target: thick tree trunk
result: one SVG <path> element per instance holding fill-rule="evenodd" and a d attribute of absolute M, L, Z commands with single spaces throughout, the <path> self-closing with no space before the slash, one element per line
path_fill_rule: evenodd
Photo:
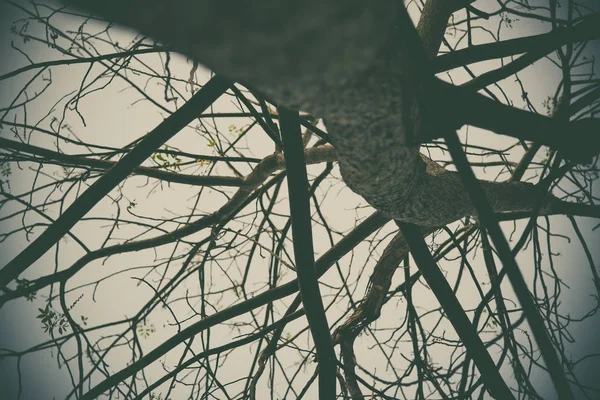
<path fill-rule="evenodd" d="M 363 1 L 359 0 L 331 1 L 264 0 L 258 1 L 218 0 L 149 0 L 72 0 L 68 2 L 97 13 L 106 18 L 134 28 L 170 46 L 183 54 L 193 57 L 211 69 L 236 81 L 249 84 L 281 104 L 302 109 L 309 109 L 317 115 L 324 115 L 315 109 L 315 102 L 324 91 L 331 92 L 346 85 L 348 79 L 358 76 L 369 66 L 386 39 L 392 20 L 397 13 L 400 2 L 385 0 Z"/>
<path fill-rule="evenodd" d="M 507 107 L 497 109 L 504 113 L 495 119 L 476 103 L 477 97 L 462 97 L 472 103 L 459 105 L 464 109 L 477 110 L 478 116 L 460 121 L 440 118 L 450 113 L 431 101 L 431 88 L 448 88 L 434 81 L 426 60 L 435 56 L 440 46 L 448 19 L 453 12 L 471 2 L 467 0 L 428 0 L 418 25 L 418 36 L 401 2 L 388 0 L 363 1 L 359 0 L 303 0 L 264 0 L 252 2 L 213 0 L 106 0 L 74 0 L 74 3 L 143 32 L 198 60 L 217 72 L 255 88 L 277 103 L 311 112 L 324 118 L 338 158 L 343 179 L 350 188 L 362 196 L 374 207 L 395 220 L 414 223 L 427 227 L 440 226 L 475 212 L 457 174 L 447 171 L 419 154 L 420 140 L 437 136 L 432 121 L 442 120 L 441 129 L 453 129 L 466 122 L 504 134 L 511 134 L 507 116 L 511 109 Z M 539 200 L 547 202 L 541 211 L 546 214 L 558 204 L 556 199 L 538 191 L 533 185 L 517 182 L 496 183 L 481 182 L 489 202 L 496 211 L 531 211 Z M 353 379 L 353 335 L 370 322 L 371 316 L 356 314 L 357 318 L 336 336 L 341 345 L 351 396 L 356 399 L 363 397 L 359 387 Z M 517 115 L 527 122 L 544 122 L 544 137 L 559 143 L 548 119 L 527 116 L 516 109 Z M 373 280 L 372 289 L 381 291 L 368 298 L 376 303 L 371 310 L 379 312 L 387 285 Z M 390 275 L 394 268 L 393 248 L 402 251 L 396 238 L 380 264 L 392 263 L 384 272 Z M 528 131 L 532 127 L 520 124 L 520 132 Z M 448 104 L 449 111 L 458 111 L 457 107 Z"/>
<path fill-rule="evenodd" d="M 433 82 L 426 63 L 439 49 L 447 22 L 452 12 L 471 3 L 467 0 L 428 1 L 418 27 L 423 46 L 401 2 L 384 0 L 366 2 L 358 0 L 331 1 L 311 0 L 301 2 L 289 0 L 246 2 L 215 0 L 194 1 L 134 0 L 73 0 L 75 4 L 137 29 L 204 63 L 209 67 L 238 81 L 251 85 L 276 102 L 308 111 L 325 118 L 328 131 L 338 154 L 342 176 L 349 187 L 362 196 L 374 207 L 395 219 L 427 226 L 442 225 L 474 212 L 457 174 L 451 173 L 429 173 L 418 151 L 421 139 L 440 135 L 430 121 L 443 121 L 443 129 L 457 128 L 463 121 L 443 120 L 450 113 L 431 102 L 430 92 L 423 88 Z M 483 182 L 484 189 L 492 206 L 498 211 L 530 211 L 540 196 L 534 186 L 518 182 L 504 183 Z M 510 130 L 504 113 L 499 121 L 488 116 L 473 120 L 503 134 Z M 505 106 L 502 112 L 524 113 Z M 541 137 L 554 139 L 550 131 Z M 531 131 L 530 127 L 522 127 L 522 131 Z M 535 121 L 548 122 L 541 117 Z"/>

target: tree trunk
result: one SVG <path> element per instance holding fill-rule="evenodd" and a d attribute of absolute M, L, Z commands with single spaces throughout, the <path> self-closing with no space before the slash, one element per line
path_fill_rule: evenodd
<path fill-rule="evenodd" d="M 258 89 L 271 101 L 310 112 L 324 118 L 338 156 L 343 179 L 351 189 L 362 196 L 375 208 L 397 220 L 428 226 L 442 225 L 475 212 L 456 173 L 440 171 L 430 172 L 419 154 L 421 139 L 439 136 L 444 129 L 455 129 L 468 120 L 456 121 L 450 115 L 459 108 L 451 104 L 465 100 L 478 107 L 479 98 L 466 96 L 456 99 L 446 98 L 446 106 L 434 100 L 430 90 L 441 87 L 444 94 L 448 86 L 434 81 L 426 60 L 438 52 L 450 14 L 471 2 L 467 0 L 428 0 L 418 26 L 421 42 L 401 2 L 382 0 L 370 1 L 276 1 L 240 2 L 216 0 L 195 1 L 125 0 L 115 1 L 74 0 L 75 4 L 137 29 L 198 60 L 217 72 Z M 495 211 L 526 211 L 532 209 L 542 195 L 547 203 L 556 201 L 553 197 L 540 193 L 533 185 L 517 182 L 496 183 L 481 182 L 488 198 Z M 482 109 L 472 119 L 475 123 L 512 136 L 510 113 L 523 117 L 544 128 L 555 126 L 557 131 L 566 127 L 555 121 L 498 104 L 501 113 L 495 120 Z M 562 139 L 546 131 L 540 137 L 556 144 Z M 595 145 L 571 153 L 597 152 Z M 531 131 L 531 127 L 515 125 L 519 131 Z M 482 102 L 485 107 L 496 107 L 490 102 Z M 460 104 L 461 109 L 469 109 L 469 104 Z"/>

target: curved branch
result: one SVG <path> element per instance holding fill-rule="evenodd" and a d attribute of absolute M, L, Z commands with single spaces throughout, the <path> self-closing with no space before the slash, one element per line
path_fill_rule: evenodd
<path fill-rule="evenodd" d="M 483 192 L 469 165 L 468 161 L 462 150 L 459 139 L 455 132 L 449 132 L 446 138 L 449 150 L 455 162 L 462 179 L 468 188 L 468 193 L 472 199 L 482 223 L 487 230 L 498 252 L 513 288 L 530 326 L 556 390 L 560 398 L 566 400 L 575 399 L 563 369 L 563 365 L 559 359 L 545 327 L 544 322 L 533 299 L 509 245 L 501 229 L 494 216 L 490 206 L 486 202 Z"/>
<path fill-rule="evenodd" d="M 398 222 L 401 231 L 420 271 L 435 295 L 467 350 L 468 354 L 475 362 L 487 387 L 495 398 L 502 399 L 514 399 L 513 395 L 503 379 L 475 329 L 436 263 L 428 249 L 422 234 L 417 226 L 402 222 Z"/>
<path fill-rule="evenodd" d="M 540 58 L 564 45 L 571 43 L 588 41 L 600 38 L 600 12 L 582 18 L 581 22 L 571 28 L 560 28 L 548 33 L 485 44 L 472 46 L 467 48 L 439 56 L 432 61 L 433 70 L 437 73 L 477 62 L 531 52 L 538 54 Z"/>
<path fill-rule="evenodd" d="M 29 144 L 14 141 L 0 137 L 0 149 L 10 149 L 42 157 L 46 163 L 52 160 L 58 161 L 63 165 L 67 165 L 78 168 L 90 167 L 96 169 L 106 171 L 115 166 L 119 162 L 72 155 L 57 152 Z M 139 166 L 132 171 L 132 174 L 144 176 L 159 179 L 166 182 L 202 186 L 225 186 L 238 187 L 243 186 L 244 182 L 242 178 L 237 177 L 219 176 L 188 175 L 180 173 L 171 172 L 154 168 Z"/>
<path fill-rule="evenodd" d="M 244 180 L 242 187 L 236 191 L 232 198 L 215 212 L 198 219 L 187 225 L 171 232 L 148 239 L 139 240 L 97 249 L 86 254 L 65 270 L 38 278 L 29 285 L 15 290 L 4 289 L 6 293 L 0 296 L 0 309 L 4 303 L 37 291 L 51 284 L 65 280 L 76 274 L 92 261 L 113 255 L 139 251 L 157 247 L 171 243 L 200 231 L 215 224 L 221 223 L 229 218 L 248 203 L 280 180 L 285 176 L 283 172 L 266 183 L 267 178 L 274 172 L 284 167 L 284 156 L 280 153 L 275 153 L 264 158 Z M 310 164 L 331 160 L 336 157 L 331 145 L 324 145 L 307 149 L 305 155 L 306 162 Z"/>
<path fill-rule="evenodd" d="M 417 196 L 428 191 L 423 185 L 435 184 L 442 189 L 457 181 L 450 176 L 434 179 L 429 177 L 417 151 L 420 141 L 438 137 L 448 125 L 456 128 L 466 124 L 561 149 L 565 155 L 575 160 L 586 161 L 600 150 L 600 136 L 592 131 L 600 126 L 600 121 L 588 120 L 571 123 L 559 121 L 500 104 L 466 88 L 460 88 L 432 79 L 419 38 L 404 8 L 397 9 L 383 1 L 353 6 L 341 1 L 311 2 L 296 13 L 285 8 L 286 1 L 271 9 L 261 1 L 244 16 L 244 24 L 232 24 L 241 17 L 231 15 L 208 0 L 201 2 L 178 1 L 161 15 L 161 4 L 153 8 L 145 2 L 145 14 L 137 13 L 138 0 L 105 2 L 90 4 L 89 0 L 81 0 L 77 3 L 86 5 L 166 41 L 236 79 L 249 82 L 283 105 L 309 110 L 325 117 L 329 134 L 339 156 L 342 175 L 348 186 L 375 207 L 400 220 L 428 225 L 456 219 L 456 215 L 442 216 L 437 222 L 429 219 L 435 215 L 437 203 Z M 202 6 L 201 21 L 185 24 L 191 8 Z M 434 44 L 442 40 L 440 36 L 422 24 L 422 35 L 431 35 L 425 41 Z M 453 194 L 436 195 L 442 203 L 447 196 L 454 205 L 465 200 L 464 192 L 451 188 L 462 196 L 452 198 Z M 341 18 L 332 26 L 324 21 L 334 15 Z M 490 185 L 491 198 L 497 198 L 495 191 L 500 186 Z M 587 20 L 582 23 L 585 30 L 595 28 Z M 390 14 L 398 13 L 394 25 L 390 24 Z M 238 52 L 245 56 L 244 62 L 236 63 Z M 203 37 L 202 43 L 191 39 Z M 267 29 L 272 35 L 265 38 Z M 309 45 L 310 51 L 302 52 Z"/>
<path fill-rule="evenodd" d="M 190 100 L 143 138 L 135 148 L 126 155 L 112 168 L 92 185 L 49 227 L 18 255 L 0 270 L 0 289 L 3 289 L 53 246 L 88 212 L 106 195 L 147 158 L 161 145 L 176 134 L 190 122 L 207 108 L 228 89 L 230 84 L 219 77 L 214 77 Z"/>
<path fill-rule="evenodd" d="M 105 60 L 109 60 L 119 58 L 126 58 L 138 55 L 158 53 L 169 51 L 170 49 L 166 47 L 151 47 L 153 48 L 132 49 L 122 52 L 105 54 L 93 57 L 68 59 L 48 61 L 41 62 L 32 64 L 22 67 L 0 76 L 0 81 L 4 80 L 28 71 L 35 69 L 45 68 L 54 66 L 67 65 L 86 63 L 92 63 Z"/>
<path fill-rule="evenodd" d="M 80 400 L 90 400 L 95 399 L 103 393 L 152 363 L 170 351 L 178 345 L 193 336 L 210 327 L 287 296 L 296 292 L 298 288 L 297 279 L 283 285 L 260 294 L 250 299 L 209 316 L 197 322 L 182 330 L 135 362 L 119 371 L 98 384 L 83 396 Z M 316 261 L 315 268 L 319 277 L 325 273 L 335 262 L 368 236 L 390 220 L 377 211 L 359 225 Z"/>
<path fill-rule="evenodd" d="M 431 59 L 437 55 L 445 33 L 451 14 L 474 2 L 475 0 L 429 0 L 425 2 L 417 27 L 417 30 L 420 36 L 425 52 Z"/>

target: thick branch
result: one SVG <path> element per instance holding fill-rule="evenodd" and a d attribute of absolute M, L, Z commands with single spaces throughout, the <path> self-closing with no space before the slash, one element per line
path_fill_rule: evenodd
<path fill-rule="evenodd" d="M 424 6 L 417 26 L 417 30 L 420 36 L 425 51 L 429 58 L 433 58 L 437 55 L 447 27 L 448 21 L 452 13 L 474 2 L 474 0 L 427 0 Z"/>
<path fill-rule="evenodd" d="M 69 2 L 95 12 L 111 20 L 125 24 L 166 43 L 170 43 L 175 51 L 194 57 L 212 69 L 237 81 L 248 83 L 285 105 L 317 112 L 314 107 L 306 107 L 325 90 L 333 90 L 366 69 L 380 49 L 400 3 L 386 0 L 365 1 L 360 0 L 332 1 L 309 0 L 300 2 L 290 0 L 241 2 L 232 0 L 182 0 L 174 1 L 152 0 L 76 0 Z"/>
<path fill-rule="evenodd" d="M 405 10 L 395 8 L 383 0 L 374 2 L 310 1 L 297 10 L 288 1 L 279 2 L 274 7 L 268 2 L 256 2 L 232 15 L 212 1 L 194 2 L 182 0 L 173 3 L 167 11 L 159 1 L 144 2 L 144 13 L 138 12 L 139 0 L 98 2 L 79 0 L 78 4 L 86 5 L 161 39 L 189 55 L 196 56 L 207 65 L 236 79 L 248 82 L 281 104 L 311 111 L 325 118 L 329 133 L 340 159 L 342 175 L 347 185 L 378 209 L 397 219 L 428 225 L 456 219 L 456 215 L 440 215 L 437 222 L 429 219 L 436 214 L 436 201 L 420 197 L 428 191 L 422 185 L 443 188 L 455 181 L 449 175 L 435 180 L 428 176 L 417 151 L 420 141 L 439 136 L 448 125 L 455 128 L 468 124 L 525 140 L 531 140 L 563 150 L 568 157 L 584 161 L 600 150 L 600 139 L 591 129 L 600 125 L 596 120 L 558 123 L 552 119 L 499 104 L 465 88 L 458 88 L 432 79 L 419 38 Z M 422 41 L 433 46 L 441 41 L 440 27 L 423 22 L 421 26 Z M 443 10 L 448 17 L 450 8 L 432 0 L 431 10 Z M 465 199 L 464 192 L 455 189 L 461 196 L 448 200 L 458 205 Z M 489 197 L 496 198 L 498 186 L 492 184 Z M 423 19 L 431 18 L 441 25 L 443 18 L 424 15 Z M 436 192 L 439 202 L 452 195 Z M 391 25 L 390 14 L 397 17 Z M 191 14 L 196 20 L 187 24 Z"/>
<path fill-rule="evenodd" d="M 474 46 L 439 56 L 433 60 L 433 68 L 435 72 L 441 72 L 473 63 L 530 52 L 541 54 L 540 58 L 566 44 L 592 40 L 600 38 L 600 14 L 596 13 L 583 18 L 581 22 L 571 28 L 560 28 L 548 33 L 519 38 Z"/>
<path fill-rule="evenodd" d="M 329 327 L 321 297 L 314 262 L 314 250 L 313 246 L 308 181 L 298 112 L 290 111 L 284 108 L 279 108 L 280 121 L 286 168 L 288 176 L 288 186 L 294 255 L 298 278 L 298 284 L 311 333 L 316 349 L 319 368 L 319 398 L 323 400 L 332 400 L 336 398 L 336 359 L 329 331 Z"/>
<path fill-rule="evenodd" d="M 449 132 L 446 138 L 448 147 L 463 181 L 468 188 L 468 192 L 476 208 L 482 223 L 487 230 L 492 240 L 506 271 L 516 295 L 523 309 L 525 315 L 531 327 L 533 334 L 560 399 L 575 399 L 563 369 L 563 366 L 557 355 L 554 347 L 546 330 L 544 323 L 516 261 L 507 240 L 494 217 L 491 207 L 486 202 L 483 192 L 468 163 L 467 159 L 462 150 L 458 137 L 455 132 Z"/>
<path fill-rule="evenodd" d="M 481 340 L 475 328 L 470 321 L 440 269 L 435 262 L 426 244 L 418 227 L 414 225 L 405 223 L 398 223 L 401 231 L 420 271 L 435 295 L 467 350 L 470 357 L 474 360 L 487 388 L 496 399 L 514 399 L 514 396 L 502 378 L 497 368 Z"/>
<path fill-rule="evenodd" d="M 82 397 L 81 400 L 90 400 L 95 399 L 103 393 L 152 363 L 171 351 L 175 347 L 206 329 L 220 323 L 292 294 L 298 290 L 298 282 L 294 280 L 290 282 L 260 294 L 242 303 L 236 304 L 224 310 L 209 316 L 191 325 L 164 342 L 135 362 L 119 371 L 98 384 Z M 325 273 L 334 263 L 367 237 L 390 220 L 378 213 L 374 213 L 359 225 L 316 261 L 315 268 L 319 277 Z"/>
<path fill-rule="evenodd" d="M 32 264 L 54 245 L 88 212 L 106 195 L 165 142 L 176 134 L 190 122 L 207 108 L 228 89 L 229 83 L 218 77 L 214 77 L 189 101 L 144 137 L 136 147 L 119 161 L 116 165 L 87 189 L 60 217 L 17 256 L 0 271 L 0 290 L 4 287 Z"/>
<path fill-rule="evenodd" d="M 548 146 L 553 149 L 562 151 L 564 156 L 576 162 L 582 163 L 589 162 L 591 158 L 600 152 L 600 119 L 589 118 L 571 122 L 533 113 L 499 103 L 478 93 L 474 93 L 469 87 L 456 87 L 437 80 L 430 88 L 440 102 L 438 106 L 438 117 L 446 126 L 440 124 L 438 129 L 432 129 L 425 132 L 424 141 L 440 136 L 449 126 L 456 128 L 465 124 L 523 140 L 527 140 Z"/>

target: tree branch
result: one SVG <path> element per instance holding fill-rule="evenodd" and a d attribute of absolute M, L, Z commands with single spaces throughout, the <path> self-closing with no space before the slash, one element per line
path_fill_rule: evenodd
<path fill-rule="evenodd" d="M 147 15 L 129 11 L 138 1 L 90 3 L 82 0 L 79 4 L 85 4 L 169 42 L 192 55 L 198 55 L 210 66 L 227 73 L 234 78 L 249 82 L 282 104 L 312 111 L 325 117 L 329 133 L 340 159 L 341 174 L 348 186 L 375 207 L 398 219 L 417 223 L 432 224 L 411 212 L 427 207 L 425 201 L 414 195 L 422 184 L 431 182 L 417 152 L 420 141 L 438 136 L 444 127 L 468 124 L 525 140 L 532 140 L 563 150 L 565 155 L 574 159 L 586 161 L 600 150 L 600 139 L 591 129 L 600 126 L 597 120 L 558 123 L 552 119 L 499 104 L 484 96 L 431 79 L 419 38 L 405 10 L 391 8 L 378 1 L 366 7 L 361 3 L 357 9 L 364 11 L 364 19 L 353 9 L 333 26 L 323 25 L 323 19 L 349 8 L 348 3 L 336 1 L 320 2 L 315 10 L 324 14 L 305 13 L 304 9 L 293 15 L 282 6 L 271 9 L 261 2 L 244 17 L 244 24 L 231 24 L 238 18 L 220 10 L 210 0 L 194 6 L 182 0 L 162 14 L 147 4 Z M 188 18 L 190 6 L 202 8 L 202 21 L 187 25 L 174 17 Z M 277 41 L 264 35 L 267 28 L 280 35 Z M 424 40 L 434 44 L 442 38 L 432 33 Z M 238 56 L 236 52 L 248 56 L 243 63 L 231 62 Z M 386 25 L 390 19 L 387 14 L 398 12 L 393 26 Z M 349 24 L 357 22 L 357 18 L 365 23 L 349 29 Z M 204 37 L 201 44 L 189 38 Z M 290 48 L 295 48 L 302 56 L 290 53 Z M 357 54 L 351 63 L 349 53 Z M 160 17 L 161 24 L 150 24 Z M 572 134 L 567 138 L 563 133 L 568 130 Z M 429 209 L 428 214 L 433 215 L 436 209 Z M 223 33 L 223 26 L 231 30 Z M 310 51 L 302 52 L 310 44 Z M 253 39 L 240 41 L 241 37 Z"/>
<path fill-rule="evenodd" d="M 144 137 L 137 146 L 126 155 L 111 169 L 91 186 L 50 226 L 24 250 L 0 270 L 0 289 L 5 288 L 9 282 L 16 278 L 55 244 L 88 212 L 106 195 L 167 140 L 172 137 L 207 108 L 228 89 L 229 83 L 218 77 L 214 77 L 182 107 L 170 116 Z"/>
<path fill-rule="evenodd" d="M 290 282 L 260 294 L 248 300 L 206 317 L 184 329 L 164 342 L 132 364 L 113 374 L 95 386 L 80 399 L 83 400 L 94 400 L 103 393 L 152 363 L 169 352 L 178 345 L 208 328 L 215 325 L 287 296 L 294 293 L 299 289 L 297 279 Z M 366 219 L 316 261 L 315 268 L 319 277 L 323 275 L 334 263 L 367 237 L 390 220 L 377 211 Z"/>
<path fill-rule="evenodd" d="M 73 0 L 69 4 L 83 7 L 113 21 L 123 23 L 172 46 L 173 50 L 196 58 L 211 69 L 242 83 L 248 83 L 279 103 L 297 109 L 316 111 L 312 103 L 325 90 L 334 90 L 367 68 L 387 37 L 388 29 L 399 8 L 403 9 L 398 2 L 379 0 L 365 2 L 360 0 L 336 1 L 307 0 L 300 3 L 292 0 L 247 2 L 228 0 L 182 0 L 165 2 L 161 0 Z"/>
<path fill-rule="evenodd" d="M 458 137 L 455 132 L 448 132 L 446 139 L 448 147 L 463 181 L 468 188 L 468 192 L 476 208 L 482 224 L 487 230 L 497 250 L 518 299 L 532 331 L 560 399 L 575 399 L 572 392 L 562 366 L 547 332 L 543 321 L 531 296 L 530 292 L 503 233 L 495 219 L 490 206 L 487 202 L 477 180 L 474 175 L 462 150 Z"/>
<path fill-rule="evenodd" d="M 474 360 L 487 388 L 496 399 L 514 399 L 513 394 L 507 386 L 477 333 L 445 278 L 430 253 L 418 227 L 404 222 L 397 222 L 420 272 L 432 290 L 467 350 L 470 357 Z"/>
<path fill-rule="evenodd" d="M 449 70 L 473 63 L 530 52 L 538 54 L 540 58 L 566 44 L 592 40 L 600 38 L 600 12 L 583 17 L 581 22 L 570 28 L 560 28 L 548 33 L 485 44 L 473 46 L 439 56 L 432 61 L 432 69 L 437 73 Z"/>
<path fill-rule="evenodd" d="M 106 171 L 115 166 L 119 162 L 108 160 L 98 159 L 61 153 L 50 150 L 29 144 L 10 140 L 4 138 L 0 138 L 0 148 L 5 149 L 9 149 L 42 157 L 44 163 L 49 163 L 53 160 L 57 161 L 62 165 L 72 166 L 78 168 L 83 168 L 88 167 L 99 170 Z M 218 176 L 189 175 L 162 170 L 155 168 L 141 166 L 133 169 L 132 174 L 144 176 L 159 179 L 166 182 L 203 186 L 224 186 L 239 187 L 244 185 L 244 180 L 238 177 Z"/>
<path fill-rule="evenodd" d="M 319 399 L 326 400 L 332 400 L 336 398 L 336 357 L 324 308 L 321 298 L 317 277 L 314 265 L 314 253 L 312 237 L 312 223 L 308 193 L 308 181 L 298 112 L 291 111 L 284 108 L 279 108 L 280 123 L 286 167 L 288 178 L 288 186 L 294 255 L 298 279 L 298 285 L 312 336 L 316 349 L 319 372 Z"/>
<path fill-rule="evenodd" d="M 86 63 L 92 63 L 105 60 L 109 60 L 119 58 L 129 58 L 138 55 L 159 53 L 169 51 L 170 49 L 166 47 L 153 47 L 149 48 L 138 48 L 132 49 L 122 52 L 105 54 L 93 57 L 66 59 L 41 62 L 27 65 L 0 76 L 0 81 L 4 80 L 31 70 L 56 66 Z"/>
<path fill-rule="evenodd" d="M 536 142 L 561 151 L 566 158 L 579 163 L 587 163 L 600 152 L 600 119 L 590 118 L 572 122 L 564 119 L 558 120 L 554 118 L 518 109 L 495 101 L 478 93 L 474 93 L 469 87 L 457 87 L 437 80 L 431 89 L 436 94 L 440 102 L 438 109 L 439 113 L 438 117 L 446 126 L 438 125 L 439 129 L 430 129 L 423 138 L 424 142 L 439 136 L 449 127 L 457 128 L 465 124 L 473 126 L 499 134 Z"/>
<path fill-rule="evenodd" d="M 435 57 L 438 53 L 441 44 L 443 40 L 450 16 L 455 12 L 467 6 L 476 0 L 427 0 L 423 8 L 417 27 L 417 31 L 420 35 L 422 44 L 425 51 L 429 58 Z"/>
<path fill-rule="evenodd" d="M 212 225 L 222 223 L 227 220 L 274 184 L 281 181 L 285 175 L 284 171 L 266 183 L 265 182 L 271 174 L 284 167 L 284 156 L 280 153 L 274 153 L 269 156 L 265 157 L 244 180 L 244 185 L 236 191 L 230 200 L 213 213 L 202 217 L 178 229 L 152 238 L 128 242 L 98 249 L 94 251 L 89 252 L 63 271 L 40 277 L 27 286 L 16 290 L 10 291 L 0 297 L 0 306 L 9 301 L 39 290 L 51 284 L 66 280 L 80 271 L 89 263 L 95 260 L 117 254 L 122 254 L 130 252 L 135 252 L 168 244 L 198 232 Z M 331 145 L 323 145 L 305 150 L 305 158 L 307 163 L 316 163 L 330 160 L 336 156 Z"/>

